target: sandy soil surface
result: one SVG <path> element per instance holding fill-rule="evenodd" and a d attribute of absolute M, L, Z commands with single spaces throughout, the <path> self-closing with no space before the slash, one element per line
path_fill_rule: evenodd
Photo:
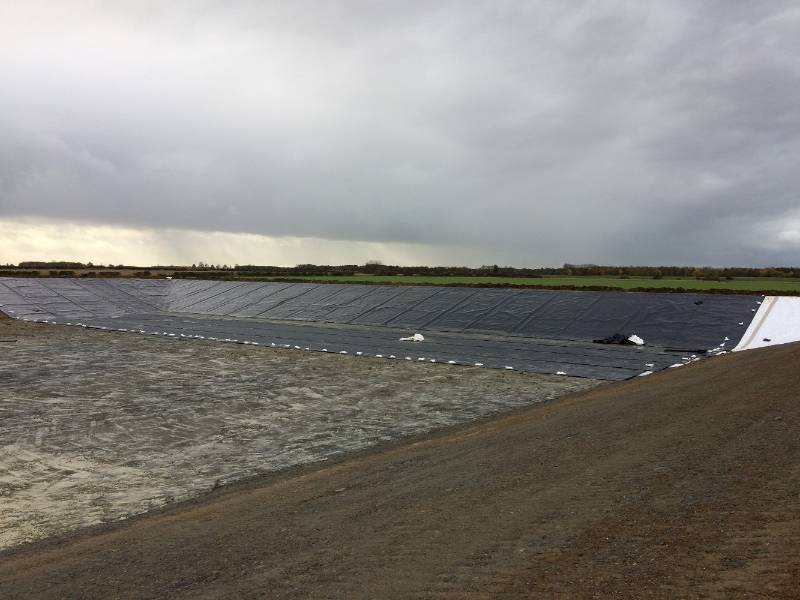
<path fill-rule="evenodd" d="M 463 423 L 595 385 L 591 380 L 362 358 L 157 337 L 34 324 L 4 319 L 0 321 L 0 549 L 94 524 L 113 521 L 203 493 L 232 481 L 317 461 L 454 424 Z"/>
<path fill-rule="evenodd" d="M 299 468 L 265 480 L 231 486 L 198 501 L 76 537 L 40 543 L 6 555 L 0 562 L 0 598 L 506 598 L 798 598 L 800 579 L 800 345 L 787 345 L 717 358 L 563 398 L 489 421 L 455 428 L 424 439 L 364 452 L 328 466 Z"/>

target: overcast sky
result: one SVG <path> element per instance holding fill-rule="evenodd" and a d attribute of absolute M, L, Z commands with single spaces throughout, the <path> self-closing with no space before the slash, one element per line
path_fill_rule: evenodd
<path fill-rule="evenodd" d="M 0 0 L 0 263 L 31 259 L 74 259 L 101 262 L 207 262 L 275 264 L 354 262 L 544 265 L 578 262 L 629 264 L 800 265 L 800 5 L 795 1 L 457 1 L 144 1 Z"/>

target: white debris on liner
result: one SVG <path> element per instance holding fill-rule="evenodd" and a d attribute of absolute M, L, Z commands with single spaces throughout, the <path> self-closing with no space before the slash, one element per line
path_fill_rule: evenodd
<path fill-rule="evenodd" d="M 627 338 L 628 340 L 636 345 L 644 345 L 644 341 L 642 338 L 635 334 L 633 334 Z"/>
<path fill-rule="evenodd" d="M 423 342 L 425 339 L 423 335 L 416 332 L 413 336 L 405 337 L 400 338 L 399 341 Z"/>
<path fill-rule="evenodd" d="M 671 365 L 667 368 L 675 368 L 684 366 L 684 363 L 676 363 Z"/>
<path fill-rule="evenodd" d="M 640 377 L 649 375 L 653 373 L 654 372 L 649 370 L 643 372 L 638 375 Z"/>
<path fill-rule="evenodd" d="M 554 374 L 558 375 L 565 376 L 568 374 L 566 372 L 562 371 L 558 371 Z"/>

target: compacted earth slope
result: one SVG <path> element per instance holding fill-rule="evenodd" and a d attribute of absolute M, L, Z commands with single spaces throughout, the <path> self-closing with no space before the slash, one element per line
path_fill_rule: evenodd
<path fill-rule="evenodd" d="M 221 490 L 205 499 L 115 526 L 29 546 L 3 556 L 0 562 L 0 598 L 501 598 L 506 597 L 621 598 L 797 598 L 800 582 L 800 348 L 794 344 L 728 355 L 567 397 L 491 420 L 355 455 L 332 465 L 301 469 Z"/>

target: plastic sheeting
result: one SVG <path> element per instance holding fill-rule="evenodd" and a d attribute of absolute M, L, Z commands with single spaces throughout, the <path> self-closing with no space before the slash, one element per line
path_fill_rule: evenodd
<path fill-rule="evenodd" d="M 17 317 L 169 335 L 227 339 L 314 349 L 405 358 L 410 346 L 397 340 L 416 332 L 424 333 L 426 342 L 413 345 L 416 355 L 408 358 L 471 364 L 479 363 L 493 367 L 611 379 L 622 379 L 691 359 L 691 355 L 722 347 L 726 338 L 738 341 L 755 314 L 759 298 L 751 296 L 461 288 L 268 282 L 102 279 L 0 279 L 0 310 Z M 642 347 L 603 347 L 591 341 L 617 334 L 641 336 L 647 343 Z"/>
<path fill-rule="evenodd" d="M 794 297 L 765 297 L 743 337 L 734 349 L 735 351 L 751 349 L 774 345 L 800 341 L 800 298 Z"/>
<path fill-rule="evenodd" d="M 744 331 L 738 322 L 752 320 L 755 297 L 705 294 L 678 294 L 458 288 L 436 287 L 345 285 L 339 284 L 219 282 L 201 289 L 198 282 L 177 282 L 196 286 L 189 303 L 178 290 L 172 292 L 168 310 L 198 314 L 344 324 L 396 326 L 417 330 L 496 333 L 549 339 L 592 340 L 616 333 L 636 334 L 651 344 L 690 350 L 711 349 L 726 337 L 739 338 Z"/>

